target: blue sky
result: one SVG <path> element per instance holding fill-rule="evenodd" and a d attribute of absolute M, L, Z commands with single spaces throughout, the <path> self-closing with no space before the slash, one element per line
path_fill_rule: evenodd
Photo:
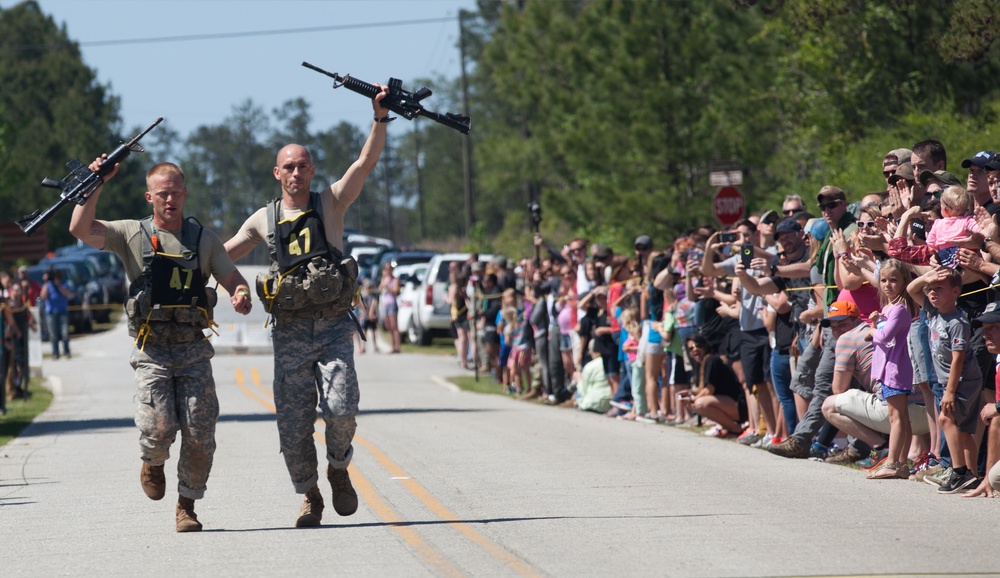
<path fill-rule="evenodd" d="M 331 79 L 299 65 L 304 60 L 341 75 L 349 73 L 365 81 L 386 83 L 389 77 L 402 78 L 405 90 L 417 90 L 411 79 L 423 77 L 458 77 L 460 70 L 457 15 L 460 9 L 475 11 L 475 0 L 46 0 L 38 0 L 43 11 L 66 28 L 70 37 L 81 44 L 83 59 L 121 100 L 125 130 L 150 124 L 158 116 L 166 117 L 165 123 L 185 136 L 199 125 L 222 123 L 235 105 L 249 98 L 269 112 L 290 98 L 303 97 L 311 104 L 312 130 L 325 129 L 344 120 L 368 129 L 371 113 L 370 101 L 345 89 L 331 90 Z M 377 24 L 384 25 L 309 32 L 308 28 Z M 175 38 L 196 35 L 231 35 L 235 37 L 185 40 Z M 424 23 L 385 25 L 412 21 L 450 18 L 454 20 Z M 133 39 L 148 41 L 100 45 L 95 43 Z M 272 32 L 297 29 L 296 33 L 245 34 L 260 31 Z M 434 95 L 424 103 L 437 112 Z M 0 0 L 0 7 L 9 8 L 18 2 Z"/>

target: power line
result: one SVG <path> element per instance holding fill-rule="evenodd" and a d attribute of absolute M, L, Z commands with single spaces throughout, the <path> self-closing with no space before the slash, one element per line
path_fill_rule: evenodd
<path fill-rule="evenodd" d="M 124 39 L 82 42 L 78 43 L 80 47 L 95 47 L 163 43 L 210 40 L 307 33 L 357 29 L 418 25 L 454 21 L 458 18 L 456 16 L 434 18 L 370 23 L 348 24 L 313 27 L 288 29 L 280 29 L 227 33 L 217 33 Z M 14 51 L 44 49 L 62 47 L 61 43 L 47 43 L 45 44 L 27 44 L 0 46 L 0 50 L 9 51 Z"/>

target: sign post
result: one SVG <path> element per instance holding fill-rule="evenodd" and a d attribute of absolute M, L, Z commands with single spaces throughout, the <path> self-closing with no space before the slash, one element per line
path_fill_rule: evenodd
<path fill-rule="evenodd" d="M 718 189 L 713 196 L 712 200 L 713 216 L 724 226 L 730 226 L 738 222 L 743 218 L 745 211 L 745 201 L 743 193 L 736 186 L 723 186 Z"/>

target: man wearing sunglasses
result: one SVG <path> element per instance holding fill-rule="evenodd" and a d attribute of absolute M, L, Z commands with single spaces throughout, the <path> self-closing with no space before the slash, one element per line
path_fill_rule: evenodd
<path fill-rule="evenodd" d="M 830 185 L 823 186 L 817 195 L 818 206 L 824 219 L 831 230 L 838 229 L 843 231 L 846 237 L 850 237 L 857 228 L 856 219 L 847 209 L 846 195 L 840 188 Z M 814 266 L 827 287 L 837 287 L 834 275 L 836 267 L 836 257 L 833 253 L 831 236 L 827 236 L 823 241 L 817 254 Z M 825 306 L 833 303 L 837 296 L 837 289 L 824 289 L 824 296 Z"/>
<path fill-rule="evenodd" d="M 887 184 L 890 177 L 895 173 L 899 166 L 910 161 L 912 152 L 908 149 L 902 148 L 900 149 L 895 149 L 886 154 L 883 160 L 883 175 L 886 180 Z"/>
<path fill-rule="evenodd" d="M 987 180 L 987 166 L 997 160 L 997 153 L 990 150 L 986 150 L 976 153 L 973 157 L 962 160 L 962 167 L 969 170 L 966 186 L 966 190 L 973 194 L 977 204 L 985 206 L 992 201 Z"/>
<path fill-rule="evenodd" d="M 925 171 L 919 174 L 918 179 L 919 183 L 924 187 L 928 197 L 940 198 L 941 192 L 949 186 L 963 186 L 963 183 L 952 173 L 944 170 L 930 171 Z"/>
<path fill-rule="evenodd" d="M 800 195 L 789 195 L 785 197 L 782 206 L 782 212 L 783 216 L 788 217 L 795 215 L 795 214 L 806 210 L 805 204 Z"/>
<path fill-rule="evenodd" d="M 896 208 L 898 214 L 894 214 L 897 219 L 901 216 L 903 212 L 913 206 L 922 205 L 927 197 L 925 188 L 916 178 L 912 166 L 908 163 L 904 163 L 897 168 L 895 173 L 887 179 L 890 187 L 895 188 L 902 202 L 902 206 Z"/>

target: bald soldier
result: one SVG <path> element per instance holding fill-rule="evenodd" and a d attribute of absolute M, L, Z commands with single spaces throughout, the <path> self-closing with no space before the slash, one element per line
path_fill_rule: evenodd
<path fill-rule="evenodd" d="M 270 271 L 257 277 L 256 291 L 273 319 L 274 375 L 273 389 L 281 450 L 296 493 L 306 495 L 295 523 L 296 527 L 317 527 L 321 522 L 324 503 L 318 484 L 318 461 L 313 437 L 317 403 L 325 425 L 327 476 L 332 488 L 334 509 L 341 517 L 355 514 L 359 503 L 348 473 L 360 397 L 353 357 L 353 335 L 357 323 L 350 317 L 358 272 L 357 262 L 342 255 L 343 222 L 347 209 L 359 195 L 368 174 L 374 169 L 384 144 L 389 111 L 380 105 L 388 90 L 378 85 L 381 91 L 372 100 L 375 121 L 359 157 L 340 179 L 320 192 L 310 192 L 315 169 L 307 149 L 294 143 L 279 150 L 272 173 L 281 186 L 281 196 L 254 213 L 224 246 L 234 261 L 246 256 L 260 241 L 267 241 L 270 258 Z"/>

